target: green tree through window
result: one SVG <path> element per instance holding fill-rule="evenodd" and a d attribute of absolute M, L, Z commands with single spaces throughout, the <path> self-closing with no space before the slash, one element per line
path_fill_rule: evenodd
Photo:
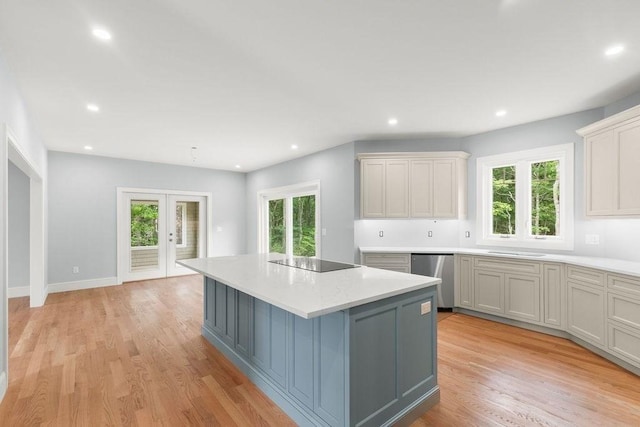
<path fill-rule="evenodd" d="M 493 169 L 493 180 L 492 184 L 493 194 L 493 233 L 498 234 L 513 235 L 516 231 L 516 169 L 514 165 L 509 166 L 499 167 Z"/>
<path fill-rule="evenodd" d="M 556 236 L 559 232 L 560 208 L 560 204 L 558 168 L 559 162 L 555 160 L 535 163 L 531 163 L 531 234 L 535 236 Z"/>
<path fill-rule="evenodd" d="M 131 247 L 157 246 L 158 242 L 158 233 L 157 229 L 158 217 L 158 205 L 151 202 L 138 202 L 131 204 Z"/>

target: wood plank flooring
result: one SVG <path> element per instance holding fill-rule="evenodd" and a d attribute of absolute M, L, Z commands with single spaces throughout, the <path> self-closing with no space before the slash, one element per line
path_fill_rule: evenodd
<path fill-rule="evenodd" d="M 202 321 L 202 281 L 199 275 L 138 282 L 115 287 L 51 294 L 43 308 L 29 309 L 27 298 L 10 299 L 9 348 L 10 354 L 9 389 L 0 407 L 0 426 L 93 426 L 102 425 L 145 426 L 158 425 L 283 426 L 295 424 L 199 334 Z M 577 426 L 640 426 L 640 378 L 565 340 L 459 314 L 453 314 L 439 321 L 439 381 L 441 388 L 441 402 L 415 422 L 413 426 L 528 425 Z"/>

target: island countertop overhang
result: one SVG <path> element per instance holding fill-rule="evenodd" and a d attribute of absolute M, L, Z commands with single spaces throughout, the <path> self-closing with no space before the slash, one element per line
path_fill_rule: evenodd
<path fill-rule="evenodd" d="M 364 266 L 349 269 L 319 273 L 267 262 L 274 257 L 268 254 L 247 255 L 191 259 L 178 261 L 182 265 L 217 281 L 303 318 L 308 319 L 343 310 L 386 298 L 439 284 L 440 279 L 372 268 Z"/>

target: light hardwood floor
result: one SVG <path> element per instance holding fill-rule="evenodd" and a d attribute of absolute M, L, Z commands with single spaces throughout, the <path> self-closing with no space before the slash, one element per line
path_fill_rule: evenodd
<path fill-rule="evenodd" d="M 30 309 L 26 298 L 10 299 L 10 354 L 9 389 L 0 407 L 0 426 L 70 425 L 162 425 L 281 426 L 294 425 L 283 412 L 268 399 L 199 334 L 202 321 L 202 282 L 200 276 L 185 277 L 132 283 L 121 286 L 49 295 L 45 307 Z M 640 378 L 577 346 L 569 341 L 454 313 L 439 322 L 439 379 L 442 401 L 412 426 L 569 425 L 575 426 L 618 425 L 640 426 Z"/>

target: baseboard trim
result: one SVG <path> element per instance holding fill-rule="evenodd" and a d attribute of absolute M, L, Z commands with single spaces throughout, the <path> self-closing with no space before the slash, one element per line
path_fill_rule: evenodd
<path fill-rule="evenodd" d="M 101 278 L 70 282 L 50 283 L 47 289 L 47 294 L 70 291 L 90 289 L 111 286 L 118 286 L 116 277 L 107 277 L 105 278 Z"/>
<path fill-rule="evenodd" d="M 8 287 L 8 298 L 14 298 L 21 297 L 30 296 L 30 286 L 20 286 L 18 287 Z"/>

